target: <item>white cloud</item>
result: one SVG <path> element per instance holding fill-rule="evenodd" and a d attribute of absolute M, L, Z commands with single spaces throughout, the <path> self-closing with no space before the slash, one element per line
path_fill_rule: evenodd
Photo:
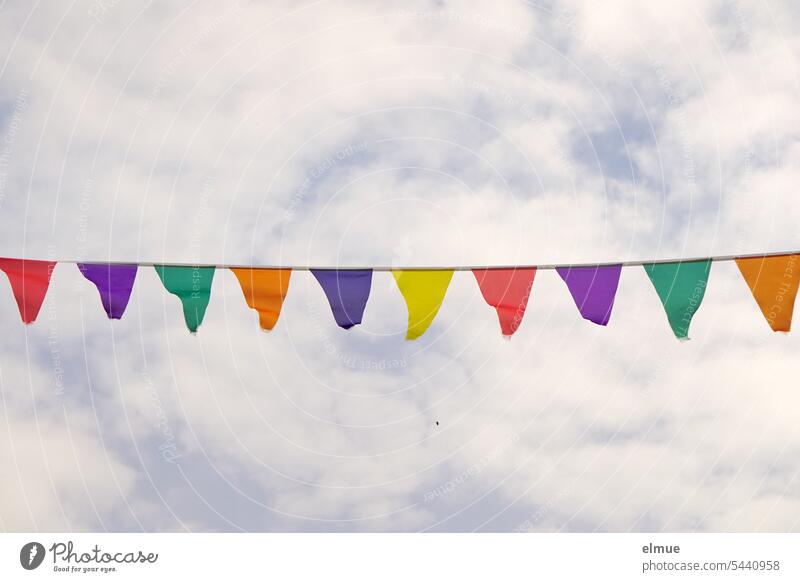
<path fill-rule="evenodd" d="M 0 41 L 7 62 L 0 72 L 1 141 L 15 127 L 0 183 L 3 255 L 330 264 L 408 264 L 584 261 L 794 248 L 796 52 L 791 4 L 671 3 L 668 8 L 621 1 L 600 6 L 567 2 L 546 9 L 516 1 L 490 8 L 485 3 L 333 4 L 202 3 L 189 9 L 87 3 L 71 8 L 6 7 Z M 641 269 L 625 270 L 610 327 L 604 330 L 581 320 L 562 282 L 552 270 L 539 273 L 523 325 L 511 342 L 501 339 L 493 310 L 483 303 L 470 273 L 457 273 L 435 324 L 419 342 L 404 343 L 405 306 L 388 273 L 376 274 L 363 326 L 345 333 L 336 328 L 320 288 L 308 273 L 296 273 L 276 331 L 262 333 L 231 272 L 218 272 L 205 324 L 196 338 L 184 330 L 178 300 L 164 292 L 152 269 L 141 269 L 125 319 L 106 322 L 94 288 L 70 265 L 60 265 L 38 323 L 23 328 L 7 286 L 0 297 L 3 322 L 2 396 L 8 427 L 0 462 L 17 468 L 0 483 L 3 500 L 27 495 L 27 504 L 0 503 L 0 526 L 6 529 L 245 530 L 795 530 L 798 499 L 792 367 L 796 338 L 772 336 L 733 265 L 715 265 L 707 297 L 687 345 L 674 341 L 656 295 Z"/>

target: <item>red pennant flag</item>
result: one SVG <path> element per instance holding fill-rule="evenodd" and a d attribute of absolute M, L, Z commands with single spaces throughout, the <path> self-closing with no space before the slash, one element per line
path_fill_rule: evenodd
<path fill-rule="evenodd" d="M 35 321 L 42 304 L 48 288 L 52 271 L 56 264 L 55 262 L 33 260 L 0 258 L 0 269 L 6 273 L 10 282 L 23 322 L 27 324 Z"/>
<path fill-rule="evenodd" d="M 477 269 L 473 271 L 483 296 L 488 304 L 496 308 L 503 336 L 511 336 L 518 328 L 524 315 L 536 272 L 535 268 L 527 269 Z"/>

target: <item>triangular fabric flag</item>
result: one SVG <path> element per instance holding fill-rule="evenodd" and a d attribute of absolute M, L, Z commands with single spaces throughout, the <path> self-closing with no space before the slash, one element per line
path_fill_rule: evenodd
<path fill-rule="evenodd" d="M 406 340 L 414 340 L 423 334 L 433 321 L 442 303 L 453 274 L 453 270 L 398 270 L 392 272 L 399 289 L 405 300 L 408 310 L 408 328 L 406 336 Z"/>
<path fill-rule="evenodd" d="M 94 284 L 99 292 L 104 309 L 109 319 L 121 319 L 129 301 L 137 272 L 137 264 L 98 264 L 78 263 L 78 267 L 83 276 Z"/>
<path fill-rule="evenodd" d="M 621 264 L 604 266 L 575 267 L 560 267 L 556 269 L 558 273 L 566 284 L 583 318 L 603 326 L 609 322 L 614 303 L 622 268 Z"/>
<path fill-rule="evenodd" d="M 735 260 L 756 301 L 770 326 L 774 331 L 786 332 L 790 331 L 796 295 L 800 286 L 800 255 L 748 258 Z"/>
<path fill-rule="evenodd" d="M 190 332 L 195 333 L 203 320 L 210 298 L 212 284 L 215 271 L 215 267 L 193 267 L 161 265 L 156 265 L 155 269 L 167 291 L 179 297 L 182 303 L 185 321 Z"/>
<path fill-rule="evenodd" d="M 707 287 L 712 261 L 710 260 L 647 264 L 643 265 L 660 298 L 675 336 L 680 339 L 688 339 L 689 328 L 694 315 L 701 305 Z"/>
<path fill-rule="evenodd" d="M 49 286 L 50 279 L 56 262 L 21 259 L 0 258 L 0 267 L 7 275 L 23 321 L 27 324 L 32 323 L 36 318 L 39 312 Z"/>
<path fill-rule="evenodd" d="M 260 327 L 267 331 L 272 330 L 278 320 L 284 299 L 287 295 L 291 273 L 291 269 L 267 269 L 233 268 L 231 269 L 238 279 L 248 306 L 258 312 Z"/>
<path fill-rule="evenodd" d="M 476 269 L 472 271 L 477 281 L 482 294 L 487 303 L 496 309 L 503 335 L 509 337 L 518 329 L 524 315 L 536 273 L 536 268 L 526 269 Z"/>
<path fill-rule="evenodd" d="M 349 329 L 361 323 L 363 315 L 370 292 L 372 277 L 372 270 L 312 270 L 312 273 L 323 289 L 330 305 L 337 325 L 345 329 Z"/>

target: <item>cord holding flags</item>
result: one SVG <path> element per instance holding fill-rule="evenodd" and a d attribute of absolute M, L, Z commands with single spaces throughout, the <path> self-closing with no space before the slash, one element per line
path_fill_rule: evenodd
<path fill-rule="evenodd" d="M 190 333 L 196 333 L 202 323 L 210 300 L 213 280 L 217 270 L 230 270 L 237 277 L 247 305 L 258 313 L 260 327 L 268 332 L 277 324 L 293 271 L 309 271 L 319 283 L 329 303 L 336 325 L 347 330 L 361 323 L 371 292 L 373 272 L 391 272 L 408 310 L 407 340 L 413 340 L 421 336 L 435 320 L 455 271 L 471 271 L 487 304 L 496 310 L 502 334 L 511 337 L 521 324 L 537 273 L 541 270 L 555 270 L 566 286 L 583 318 L 602 327 L 609 324 L 622 271 L 631 267 L 643 267 L 663 305 L 669 325 L 677 339 L 688 339 L 691 321 L 702 304 L 714 262 L 735 261 L 760 310 L 773 331 L 789 333 L 797 291 L 800 286 L 800 251 L 746 255 L 730 255 L 699 258 L 588 264 L 436 267 L 329 267 L 167 264 L 147 262 L 44 261 L 29 259 L 0 258 L 0 269 L 7 275 L 24 324 L 34 322 L 44 301 L 55 266 L 59 263 L 75 264 L 86 279 L 93 283 L 98 290 L 103 308 L 110 319 L 121 319 L 129 301 L 140 267 L 153 267 L 166 290 L 181 301 L 185 322 Z"/>

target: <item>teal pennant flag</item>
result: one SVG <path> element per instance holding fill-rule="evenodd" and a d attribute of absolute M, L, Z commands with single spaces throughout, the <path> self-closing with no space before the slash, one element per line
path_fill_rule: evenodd
<path fill-rule="evenodd" d="M 215 267 L 183 267 L 163 265 L 157 265 L 155 269 L 167 291 L 177 296 L 182 302 L 185 321 L 190 332 L 195 333 L 203 320 L 210 298 L 212 284 Z"/>
<path fill-rule="evenodd" d="M 711 269 L 711 260 L 699 261 L 643 264 L 645 270 L 656 290 L 665 310 L 670 325 L 676 337 L 680 339 L 688 339 L 689 328 L 693 317 L 703 301 Z"/>

